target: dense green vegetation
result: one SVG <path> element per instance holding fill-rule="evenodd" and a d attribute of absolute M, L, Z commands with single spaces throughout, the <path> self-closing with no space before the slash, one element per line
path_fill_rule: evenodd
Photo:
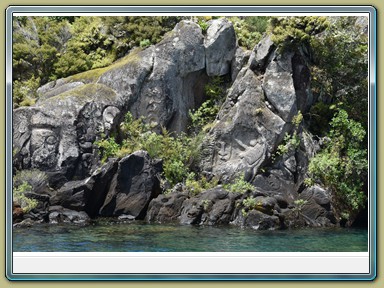
<path fill-rule="evenodd" d="M 13 202 L 20 206 L 24 213 L 26 213 L 33 209 L 37 207 L 39 201 L 29 198 L 27 194 L 33 192 L 45 186 L 47 178 L 44 172 L 37 170 L 23 170 L 17 172 L 13 179 Z"/>
<path fill-rule="evenodd" d="M 334 192 L 338 207 L 343 212 L 344 218 L 348 219 L 359 211 L 365 204 L 368 182 L 368 140 L 367 136 L 368 122 L 368 49 L 367 35 L 361 32 L 355 25 L 356 17 L 340 17 L 331 23 L 325 32 L 319 37 L 312 38 L 310 43 L 313 55 L 312 76 L 312 90 L 318 101 L 312 108 L 308 116 L 311 118 L 310 125 L 312 132 L 328 139 L 324 147 L 311 161 L 309 168 L 309 172 L 312 178 L 323 183 Z"/>
<path fill-rule="evenodd" d="M 316 35 L 322 32 L 329 27 L 329 23 L 327 17 L 307 16 L 303 16 L 301 17 L 271 17 L 270 22 L 270 32 L 272 35 L 272 40 L 275 44 L 283 49 L 291 47 L 298 46 L 304 44 L 309 44 L 312 38 Z"/>
<path fill-rule="evenodd" d="M 205 87 L 206 101 L 202 103 L 200 107 L 192 111 L 189 111 L 189 115 L 192 123 L 191 128 L 194 131 L 198 131 L 204 128 L 204 126 L 208 125 L 213 122 L 221 106 L 225 99 L 226 86 L 230 83 L 226 77 L 212 77 Z"/>
<path fill-rule="evenodd" d="M 114 136 L 99 140 L 94 143 L 100 148 L 101 157 L 103 162 L 110 157 L 123 157 L 132 153 L 138 150 L 145 150 L 153 158 L 163 159 L 164 180 L 167 180 L 169 185 L 173 187 L 177 183 L 185 181 L 188 176 L 191 181 L 191 168 L 199 158 L 199 145 L 203 138 L 202 132 L 193 137 L 188 137 L 185 133 L 175 137 L 163 127 L 162 132 L 159 134 L 152 131 L 150 125 L 145 123 L 145 118 L 133 119 L 132 115 L 128 112 L 125 117 L 125 121 L 121 124 L 120 129 L 121 134 L 119 138 L 123 139 L 118 144 Z"/>
<path fill-rule="evenodd" d="M 15 107 L 30 105 L 37 99 L 36 88 L 50 81 L 88 70 L 107 66 L 119 58 L 123 57 L 133 48 L 139 46 L 143 48 L 160 41 L 165 33 L 171 30 L 181 18 L 176 16 L 137 17 L 125 16 L 93 17 L 95 16 L 41 17 L 13 17 L 13 91 Z"/>

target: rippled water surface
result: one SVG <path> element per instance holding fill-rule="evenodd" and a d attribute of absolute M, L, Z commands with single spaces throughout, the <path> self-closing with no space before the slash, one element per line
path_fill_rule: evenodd
<path fill-rule="evenodd" d="M 252 252 L 357 252 L 368 251 L 368 234 L 366 229 L 343 229 L 339 228 L 287 230 L 281 231 L 259 231 L 228 226 L 222 227 L 207 227 L 168 225 L 159 225 L 139 223 L 122 224 L 110 223 L 102 223 L 84 227 L 68 225 L 37 225 L 30 228 L 23 228 L 13 229 L 13 252 L 20 252 L 143 252 L 239 252 L 243 251 Z"/>

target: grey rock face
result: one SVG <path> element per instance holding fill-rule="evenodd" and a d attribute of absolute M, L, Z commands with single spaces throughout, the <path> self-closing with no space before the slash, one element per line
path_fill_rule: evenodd
<path fill-rule="evenodd" d="M 204 162 L 202 164 L 203 169 L 221 177 L 225 181 L 234 178 L 237 174 L 245 172 L 248 180 L 250 180 L 256 175 L 258 168 L 262 165 L 264 161 L 274 150 L 277 144 L 288 127 L 285 122 L 271 111 L 265 104 L 263 100 L 263 93 L 260 80 L 251 70 L 244 68 L 239 74 L 236 80 L 228 93 L 227 98 L 220 111 L 218 116 L 218 120 L 205 139 L 203 155 Z"/>
<path fill-rule="evenodd" d="M 143 82 L 140 94 L 130 109 L 135 117 L 146 115 L 147 121 L 158 126 L 158 130 L 162 126 L 177 132 L 185 131 L 188 121 L 188 111 L 195 108 L 203 100 L 197 95 L 203 95 L 204 87 L 206 80 L 204 76 L 205 60 L 205 52 L 203 43 L 204 39 L 199 26 L 192 22 L 186 21 L 182 21 L 158 44 L 153 48 L 152 57 L 153 60 L 152 65 L 151 72 Z"/>
<path fill-rule="evenodd" d="M 267 99 L 278 112 L 281 118 L 286 122 L 290 122 L 292 118 L 298 111 L 297 107 L 296 92 L 295 92 L 292 74 L 292 61 L 293 53 L 291 53 L 283 56 L 277 55 L 268 66 L 264 75 L 263 88 Z"/>
<path fill-rule="evenodd" d="M 149 205 L 147 214 L 145 218 L 147 222 L 153 222 L 158 223 L 171 222 L 178 221 L 183 203 L 189 197 L 187 193 L 174 192 L 167 195 L 162 194 L 157 197 L 151 201 Z"/>
<path fill-rule="evenodd" d="M 238 47 L 236 50 L 234 58 L 232 59 L 231 68 L 231 80 L 234 82 L 238 74 L 248 61 L 250 57 L 251 53 L 249 50 L 244 51 L 241 47 Z"/>
<path fill-rule="evenodd" d="M 49 219 L 49 223 L 53 224 L 64 223 L 71 223 L 81 225 L 86 225 L 90 223 L 90 219 L 88 215 L 83 211 L 75 211 L 61 207 L 62 206 L 54 206 L 50 207 Z"/>
<path fill-rule="evenodd" d="M 181 214 L 179 218 L 181 224 L 191 224 L 208 225 L 227 224 L 230 222 L 235 206 L 235 200 L 241 196 L 237 193 L 231 193 L 219 187 L 204 192 L 195 197 L 188 199 L 184 201 L 181 210 Z"/>
<path fill-rule="evenodd" d="M 259 230 L 272 230 L 279 229 L 281 224 L 280 223 L 279 217 L 272 215 L 273 216 L 268 215 L 256 210 L 251 210 L 245 219 L 244 226 L 251 227 L 252 229 Z"/>
<path fill-rule="evenodd" d="M 310 223 L 314 226 L 331 226 L 337 223 L 336 221 L 331 203 L 331 194 L 327 191 L 320 187 L 316 185 L 306 189 L 300 194 L 301 199 L 307 201 L 301 210 L 302 215 L 307 219 L 309 219 Z"/>
<path fill-rule="evenodd" d="M 255 72 L 262 73 L 264 72 L 266 67 L 269 63 L 271 60 L 272 53 L 275 47 L 273 42 L 272 41 L 270 36 L 266 36 L 256 45 L 252 51 L 251 55 L 249 59 L 249 68 Z"/>
<path fill-rule="evenodd" d="M 87 152 L 95 156 L 91 143 L 96 139 L 96 135 L 109 130 L 111 120 L 104 121 L 102 116 L 105 108 L 116 100 L 116 93 L 106 86 L 99 84 L 87 84 L 46 100 L 38 103 L 35 107 L 22 108 L 14 110 L 14 131 L 17 131 L 14 136 L 14 145 L 19 152 L 17 156 L 23 168 L 34 168 L 46 171 L 60 171 L 70 179 L 76 174 L 78 162 L 83 154 Z M 85 160 L 82 165 L 88 165 Z"/>
<path fill-rule="evenodd" d="M 109 188 L 110 183 L 117 170 L 118 162 L 115 158 L 111 160 L 93 172 L 91 176 L 85 179 L 77 181 L 71 181 L 64 184 L 50 199 L 50 204 L 54 206 L 61 206 L 68 209 L 79 211 L 84 211 L 91 217 L 95 217 L 98 213 L 100 208 L 103 204 Z"/>
<path fill-rule="evenodd" d="M 160 194 L 160 184 L 156 174 L 160 173 L 161 168 L 151 160 L 147 152 L 143 151 L 138 151 L 128 156 L 127 156 L 119 161 L 117 171 L 113 178 L 103 205 L 100 209 L 100 215 L 105 216 L 119 216 L 123 214 L 127 215 L 131 215 L 137 218 L 143 219 L 147 210 L 149 204 L 151 200 Z"/>
<path fill-rule="evenodd" d="M 237 44 L 236 43 L 236 37 L 235 32 L 233 26 L 227 19 L 223 18 L 223 19 L 212 20 L 212 21 L 207 31 L 207 35 L 205 40 L 204 45 L 206 49 L 206 70 L 208 76 L 219 76 L 224 75 L 230 72 L 230 64 L 235 54 Z"/>

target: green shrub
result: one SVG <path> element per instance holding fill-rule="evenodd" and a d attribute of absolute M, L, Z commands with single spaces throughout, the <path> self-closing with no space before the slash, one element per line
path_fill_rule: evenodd
<path fill-rule="evenodd" d="M 368 128 L 368 99 L 367 95 L 368 87 L 368 38 L 366 34 L 362 33 L 355 25 L 357 17 L 351 16 L 343 16 L 336 19 L 329 27 L 322 37 L 315 37 L 311 39 L 311 45 L 313 53 L 313 60 L 311 85 L 314 96 L 320 98 L 324 102 L 332 104 L 342 102 L 342 108 L 347 111 L 350 118 L 362 124 L 366 131 Z M 322 123 L 320 118 L 317 122 Z"/>
<path fill-rule="evenodd" d="M 35 101 L 38 99 L 37 90 L 40 86 L 40 78 L 36 78 L 32 75 L 33 76 L 29 79 L 25 81 L 21 81 L 17 80 L 13 81 L 12 93 L 13 101 L 13 108 L 17 108 L 21 106 L 30 106 L 34 105 Z"/>
<path fill-rule="evenodd" d="M 244 175 L 240 175 L 233 181 L 235 182 L 224 185 L 224 188 L 229 191 L 231 192 L 235 192 L 243 194 L 244 193 L 248 191 L 253 191 L 255 188 L 252 184 L 244 180 Z"/>
<path fill-rule="evenodd" d="M 289 151 L 296 150 L 299 148 L 300 144 L 300 138 L 298 134 L 299 128 L 300 125 L 303 119 L 303 114 L 299 111 L 292 119 L 292 124 L 294 125 L 292 134 L 286 133 L 283 140 L 283 143 L 278 146 L 276 152 L 276 154 L 271 157 L 275 160 L 275 156 L 277 155 L 281 156 L 288 153 Z"/>
<path fill-rule="evenodd" d="M 190 172 L 187 176 L 185 183 L 186 188 L 192 195 L 196 195 L 202 192 L 215 187 L 218 185 L 218 179 L 214 176 L 209 182 L 208 179 L 204 176 L 203 176 L 199 179 L 196 180 L 196 175 L 194 172 Z"/>
<path fill-rule="evenodd" d="M 205 92 L 207 100 L 196 110 L 189 111 L 189 115 L 192 123 L 192 127 L 195 131 L 199 131 L 203 127 L 208 124 L 213 122 L 217 115 L 219 111 L 220 107 L 224 100 L 225 90 L 226 83 L 224 77 L 212 77 L 205 87 Z"/>
<path fill-rule="evenodd" d="M 236 17 L 230 17 L 229 20 L 233 23 L 238 42 L 241 47 L 244 47 L 249 50 L 254 48 L 262 38 L 263 34 L 267 30 L 269 23 L 269 17 L 263 16 L 247 16 L 242 18 Z"/>
<path fill-rule="evenodd" d="M 104 162 L 110 157 L 115 157 L 118 153 L 120 149 L 120 147 L 116 142 L 114 138 L 113 137 L 111 138 L 101 139 L 96 141 L 94 144 L 99 148 L 100 155 L 102 156 L 101 161 Z"/>
<path fill-rule="evenodd" d="M 310 42 L 314 35 L 321 33 L 329 27 L 329 23 L 326 17 L 318 16 L 299 16 L 301 17 L 294 16 L 292 17 L 288 16 L 283 17 L 271 17 L 270 24 L 270 31 L 272 34 L 271 38 L 274 43 L 283 50 L 289 47 L 298 46 L 302 44 L 309 46 Z"/>
<path fill-rule="evenodd" d="M 13 178 L 13 183 L 14 187 L 18 187 L 24 183 L 28 184 L 31 188 L 32 190 L 36 191 L 41 189 L 47 186 L 48 181 L 46 180 L 48 179 L 46 173 L 42 171 L 35 169 L 31 169 L 33 170 L 21 170 L 16 173 Z"/>
<path fill-rule="evenodd" d="M 242 202 L 244 206 L 250 209 L 253 209 L 257 204 L 257 203 L 256 199 L 252 196 L 250 196 L 243 200 L 243 202 Z"/>
<path fill-rule="evenodd" d="M 190 167 L 196 163 L 200 154 L 200 144 L 204 136 L 201 132 L 194 137 L 189 137 L 184 134 L 178 135 L 176 138 L 163 127 L 161 135 L 151 131 L 151 126 L 145 123 L 145 119 L 141 117 L 138 119 L 133 119 L 133 115 L 129 112 L 125 115 L 125 119 L 120 126 L 120 134 L 123 139 L 120 144 L 116 142 L 115 138 L 111 137 L 94 142 L 100 149 L 103 162 L 109 157 L 116 157 L 120 158 L 130 154 L 138 150 L 146 150 L 152 158 L 163 159 L 164 176 L 172 186 L 185 180 L 190 171 Z"/>
<path fill-rule="evenodd" d="M 203 34 L 205 34 L 208 29 L 209 25 L 205 20 L 200 20 L 199 19 L 198 24 L 202 30 Z"/>
<path fill-rule="evenodd" d="M 13 201 L 18 204 L 19 204 L 25 214 L 26 213 L 37 207 L 38 203 L 35 199 L 31 199 L 25 196 L 25 193 L 30 192 L 32 192 L 32 186 L 26 182 L 24 182 L 19 185 L 15 186 L 14 184 L 13 193 Z"/>
<path fill-rule="evenodd" d="M 151 45 L 151 41 L 149 39 L 145 39 L 141 41 L 140 42 L 139 46 L 142 48 L 145 48 L 150 46 Z"/>
<path fill-rule="evenodd" d="M 335 115 L 330 124 L 331 128 L 329 135 L 331 140 L 327 143 L 325 148 L 312 158 L 309 165 L 309 173 L 311 178 L 322 183 L 332 191 L 336 201 L 335 204 L 340 211 L 348 212 L 352 216 L 365 206 L 366 197 L 363 188 L 367 180 L 367 168 L 368 164 L 367 151 L 364 147 L 365 137 L 366 132 L 361 124 L 349 118 L 347 112 L 342 109 L 337 109 Z"/>
<path fill-rule="evenodd" d="M 297 217 L 299 217 L 300 213 L 301 213 L 304 206 L 304 205 L 308 203 L 308 201 L 303 199 L 298 199 L 294 201 L 295 208 L 291 209 L 297 213 Z"/>

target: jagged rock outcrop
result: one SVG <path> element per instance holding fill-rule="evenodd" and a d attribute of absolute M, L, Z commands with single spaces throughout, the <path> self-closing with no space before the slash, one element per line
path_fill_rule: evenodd
<path fill-rule="evenodd" d="M 230 222 L 235 205 L 235 200 L 241 196 L 237 193 L 232 193 L 225 190 L 222 188 L 218 187 L 213 189 L 203 192 L 196 196 L 184 201 L 180 213 L 179 220 L 181 224 L 215 225 L 226 224 Z"/>
<path fill-rule="evenodd" d="M 117 159 L 112 159 L 93 172 L 91 176 L 85 179 L 76 181 L 70 181 L 66 183 L 51 196 L 50 200 L 50 204 L 54 206 L 57 205 L 69 209 L 77 211 L 84 211 L 91 217 L 99 216 L 99 210 L 103 204 L 111 182 L 117 170 L 118 164 Z"/>
<path fill-rule="evenodd" d="M 232 25 L 228 20 L 212 20 L 209 36 L 205 41 L 200 27 L 195 23 L 188 21 L 182 21 L 156 45 L 142 51 L 134 50 L 127 56 L 109 67 L 89 71 L 63 79 L 48 83 L 39 89 L 40 101 L 33 107 L 22 107 L 14 111 L 14 129 L 15 166 L 20 169 L 36 168 L 41 170 L 59 172 L 68 180 L 74 178 L 84 178 L 97 168 L 98 162 L 97 148 L 92 144 L 103 134 L 107 136 L 116 129 L 127 111 L 131 111 L 134 117 L 145 115 L 148 122 L 157 125 L 158 129 L 162 126 L 177 132 L 185 131 L 187 127 L 189 110 L 197 107 L 205 99 L 204 87 L 208 79 L 207 74 L 208 66 L 213 75 L 221 75 L 229 72 L 229 68 L 236 49 L 236 40 Z M 213 49 L 219 49 L 221 53 L 219 59 L 217 53 L 212 53 Z"/>
<path fill-rule="evenodd" d="M 81 225 L 85 225 L 89 224 L 90 220 L 91 220 L 87 214 L 83 211 L 75 211 L 61 207 L 62 206 L 51 206 L 50 208 L 49 219 L 49 223 L 52 224 L 65 223 L 69 223 Z"/>
<path fill-rule="evenodd" d="M 136 49 L 124 58 L 108 67 L 86 72 L 46 84 L 38 90 L 40 98 L 35 106 L 18 108 L 14 112 L 14 164 L 17 169 L 35 168 L 47 172 L 49 182 L 54 191 L 48 195 L 31 195 L 46 206 L 36 219 L 46 218 L 48 222 L 89 223 L 89 217 L 110 216 L 131 220 L 144 219 L 149 222 L 173 222 L 202 225 L 232 224 L 263 230 L 305 226 L 330 226 L 336 223 L 330 194 L 320 187 L 305 188 L 303 184 L 309 161 L 318 147 L 302 123 L 292 123 L 292 119 L 299 111 L 304 114 L 311 106 L 313 101 L 310 91 L 310 76 L 306 58 L 301 49 L 278 51 L 268 35 L 251 51 L 244 51 L 237 46 L 233 25 L 226 19 L 211 20 L 205 37 L 195 22 L 182 21 L 157 44 L 143 50 Z M 216 119 L 201 145 L 201 160 L 197 167 L 203 175 L 216 176 L 223 185 L 244 174 L 244 179 L 254 186 L 254 190 L 243 194 L 230 192 L 221 186 L 193 195 L 183 188 L 168 195 L 161 194 L 159 176 L 162 171 L 161 162 L 150 158 L 146 151 L 137 151 L 121 159 L 111 159 L 101 166 L 96 140 L 119 133 L 119 126 L 128 110 L 136 117 L 145 116 L 156 132 L 163 126 L 176 133 L 186 132 L 189 121 L 189 111 L 198 107 L 206 98 L 204 89 L 209 77 L 229 75 L 232 81 Z M 294 134 L 299 144 L 283 153 L 277 153 L 278 145 L 287 145 L 285 137 Z M 250 207 L 245 204 L 252 196 L 256 204 Z"/>
<path fill-rule="evenodd" d="M 125 157 L 119 161 L 117 171 L 112 180 L 108 191 L 106 195 L 104 203 L 100 209 L 100 215 L 105 216 L 110 216 L 131 215 L 136 218 L 144 218 L 150 201 L 161 193 L 158 175 L 161 171 L 161 162 L 155 162 L 151 160 L 147 152 L 143 151 L 138 151 Z"/>
<path fill-rule="evenodd" d="M 227 98 L 220 111 L 215 125 L 209 132 L 203 145 L 203 158 L 202 169 L 210 172 L 221 177 L 223 181 L 227 181 L 235 177 L 241 173 L 246 173 L 246 180 L 252 180 L 255 176 L 259 168 L 267 158 L 271 155 L 289 127 L 280 117 L 272 112 L 265 103 L 263 93 L 261 80 L 249 69 L 246 67 L 241 70 L 236 80 L 230 89 Z"/>
<path fill-rule="evenodd" d="M 157 197 L 151 201 L 147 211 L 146 220 L 147 222 L 158 223 L 177 222 L 179 217 L 181 213 L 181 209 L 184 201 L 190 197 L 187 192 L 182 193 L 174 192 L 167 195 L 162 194 Z"/>
<path fill-rule="evenodd" d="M 204 41 L 205 50 L 206 56 L 206 71 L 208 76 L 221 76 L 230 73 L 230 66 L 235 54 L 237 46 L 236 43 L 236 36 L 234 28 L 231 22 L 224 18 L 220 19 L 211 21 L 210 25 L 207 31 L 207 35 Z"/>

